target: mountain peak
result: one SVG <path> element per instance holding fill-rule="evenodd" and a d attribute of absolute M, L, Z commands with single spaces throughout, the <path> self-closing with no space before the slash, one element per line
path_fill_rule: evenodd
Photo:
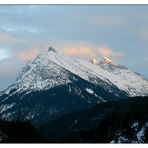
<path fill-rule="evenodd" d="M 51 46 L 49 46 L 48 51 L 51 51 L 56 52 L 57 50 Z"/>
<path fill-rule="evenodd" d="M 102 64 L 107 64 L 112 63 L 112 60 L 111 59 L 107 57 L 103 57 L 103 59 L 99 62 Z"/>
<path fill-rule="evenodd" d="M 94 58 L 90 61 L 90 62 L 95 65 L 98 63 L 98 60 Z"/>
<path fill-rule="evenodd" d="M 109 58 L 105 57 L 100 60 L 96 59 L 95 58 L 89 61 L 71 58 L 64 54 L 61 50 L 55 49 L 53 47 L 49 47 L 46 51 L 37 56 L 34 60 L 30 61 L 23 69 L 17 78 L 17 81 L 14 83 L 20 86 L 18 87 L 24 91 L 29 90 L 42 90 L 56 86 L 62 85 L 71 82 L 71 77 L 69 77 L 69 72 L 80 77 L 85 80 L 91 83 L 100 84 L 97 79 L 100 79 L 111 85 L 113 84 L 115 85 L 132 96 L 142 94 L 147 95 L 148 86 L 148 82 L 146 81 L 138 75 L 134 73 L 127 68 L 123 66 L 116 63 Z M 143 93 L 138 93 L 141 92 Z"/>

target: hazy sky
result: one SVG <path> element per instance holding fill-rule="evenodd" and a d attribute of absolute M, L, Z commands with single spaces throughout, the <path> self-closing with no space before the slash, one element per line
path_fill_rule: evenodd
<path fill-rule="evenodd" d="M 126 66 L 132 70 L 144 75 L 148 79 L 148 6 L 96 6 L 90 5 L 86 6 L 70 5 L 66 6 L 62 5 L 17 5 L 1 6 L 0 7 L 0 90 L 4 89 L 14 82 L 18 74 L 27 61 L 35 57 L 40 51 L 45 50 L 49 45 L 60 49 L 71 56 L 88 59 L 95 57 L 100 59 L 103 56 L 108 56 L 116 62 Z"/>

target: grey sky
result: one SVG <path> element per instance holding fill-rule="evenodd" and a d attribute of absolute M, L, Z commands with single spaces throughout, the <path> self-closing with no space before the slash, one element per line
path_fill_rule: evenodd
<path fill-rule="evenodd" d="M 148 6 L 102 6 L 98 5 L 94 6 L 89 5 L 87 6 L 70 5 L 66 6 L 62 5 L 13 5 L 7 6 L 1 5 L 0 8 L 0 90 L 2 90 L 9 86 L 11 83 L 15 81 L 16 77 L 21 69 L 27 61 L 40 51 L 45 49 L 50 45 L 57 48 L 67 50 L 74 50 L 84 58 L 85 58 L 85 52 L 78 52 L 85 49 L 96 53 L 101 48 L 111 50 L 113 54 L 108 55 L 115 61 L 126 66 L 132 70 L 144 75 L 148 79 Z M 102 55 L 98 53 L 94 56 L 100 59 Z M 119 51 L 123 56 L 118 56 Z"/>

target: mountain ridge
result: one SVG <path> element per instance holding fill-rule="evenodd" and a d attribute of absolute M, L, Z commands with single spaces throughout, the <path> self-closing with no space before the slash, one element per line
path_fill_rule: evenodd
<path fill-rule="evenodd" d="M 112 62 L 106 63 L 99 63 L 93 64 L 89 61 L 82 60 L 68 57 L 59 50 L 49 47 L 48 51 L 44 52 L 39 55 L 33 60 L 29 61 L 18 76 L 14 84 L 5 90 L 0 93 L 0 117 L 4 118 L 8 120 L 13 120 L 19 118 L 23 120 L 31 120 L 35 124 L 40 124 L 41 121 L 46 122 L 62 115 L 62 114 L 87 108 L 99 103 L 110 101 L 117 100 L 131 96 L 143 95 L 147 95 L 148 82 L 143 79 L 123 66 L 116 64 L 112 64 Z"/>
<path fill-rule="evenodd" d="M 54 63 L 80 77 L 92 83 L 97 84 L 96 80 L 94 79 L 98 78 L 112 85 L 116 85 L 121 90 L 126 92 L 129 96 L 140 96 L 147 95 L 148 89 L 148 81 L 142 76 L 141 75 L 131 71 L 127 68 L 124 66 L 111 61 L 109 58 L 105 57 L 101 60 L 97 62 L 97 61 L 94 60 L 95 64 L 86 60 L 82 60 L 68 57 L 68 56 L 62 53 L 62 51 L 52 48 L 54 47 L 49 47 L 47 51 L 42 53 L 35 58 L 35 59 L 30 61 L 23 69 L 22 71 L 17 78 L 16 82 L 20 79 L 24 79 L 28 72 L 28 75 L 35 67 L 36 66 L 40 64 L 44 66 L 48 66 L 49 61 Z M 58 67 L 57 70 L 58 72 Z"/>

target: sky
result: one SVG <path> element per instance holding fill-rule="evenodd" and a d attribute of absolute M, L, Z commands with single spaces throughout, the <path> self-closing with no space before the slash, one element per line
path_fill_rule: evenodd
<path fill-rule="evenodd" d="M 63 51 L 67 55 L 78 58 L 87 59 L 95 58 L 100 59 L 104 56 L 110 57 L 114 61 L 129 68 L 130 69 L 143 75 L 148 79 L 148 6 L 120 5 L 67 5 L 14 5 L 0 5 L 0 91 L 5 89 L 13 83 L 24 65 L 30 60 L 36 57 L 41 52 L 51 46 Z"/>

